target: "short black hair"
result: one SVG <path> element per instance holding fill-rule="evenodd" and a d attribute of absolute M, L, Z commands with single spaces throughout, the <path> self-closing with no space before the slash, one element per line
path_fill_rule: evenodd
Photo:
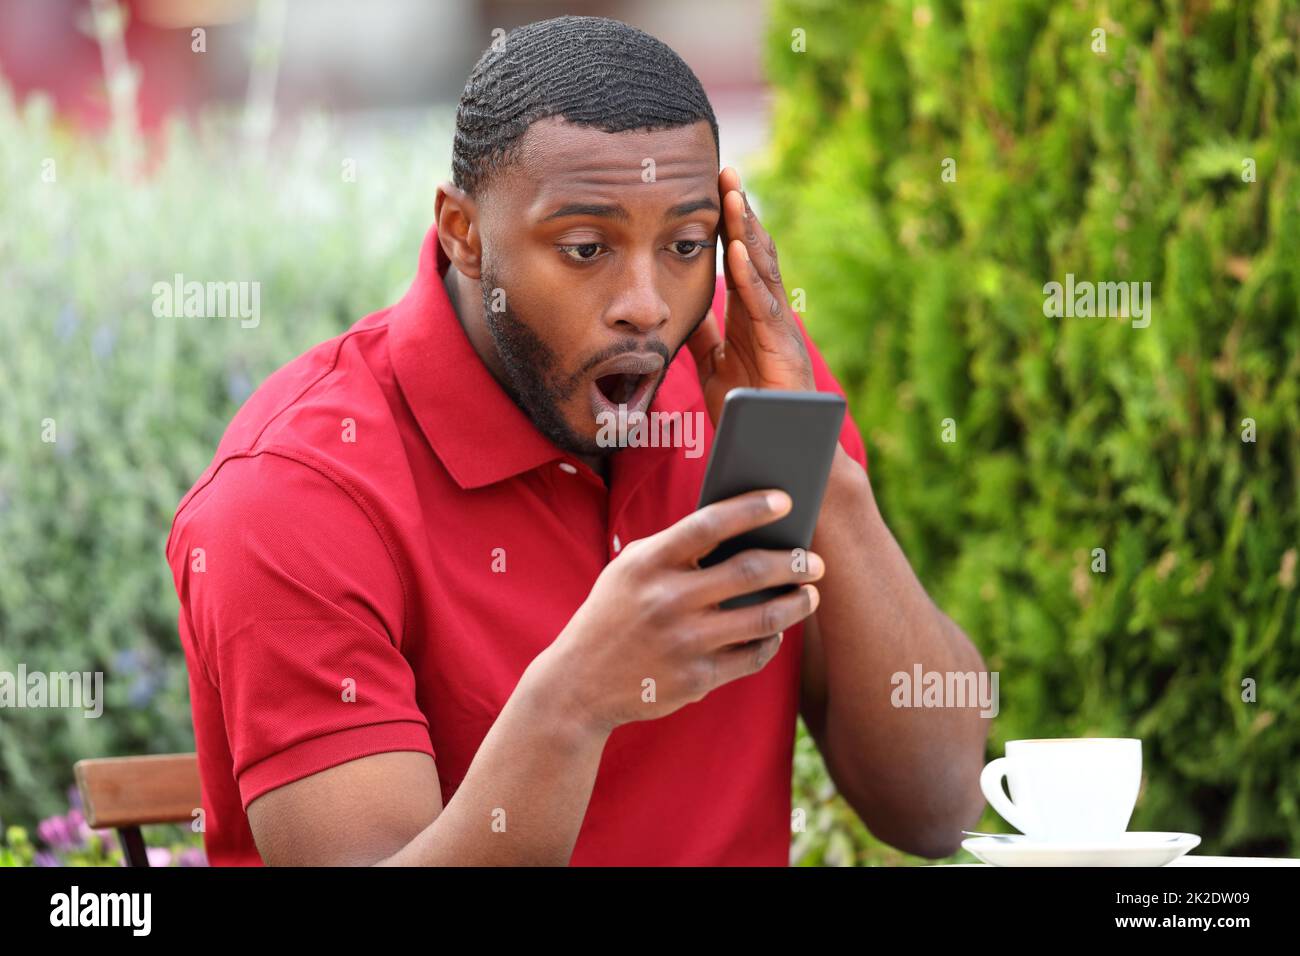
<path fill-rule="evenodd" d="M 717 120 L 697 76 L 671 48 L 651 35 L 618 20 L 586 16 L 563 16 L 519 26 L 504 35 L 504 42 L 488 48 L 472 70 L 458 104 L 452 156 L 452 183 L 474 196 L 492 173 L 512 161 L 512 150 L 533 122 L 553 116 L 611 133 L 637 129 L 661 129 L 685 126 L 707 118 L 720 153 Z"/>

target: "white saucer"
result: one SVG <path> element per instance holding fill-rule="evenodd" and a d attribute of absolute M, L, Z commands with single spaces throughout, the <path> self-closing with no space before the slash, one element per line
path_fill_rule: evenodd
<path fill-rule="evenodd" d="M 1140 867 L 1164 866 L 1199 845 L 1201 838 L 1195 834 L 1166 832 L 1126 832 L 1117 840 L 1095 843 L 1034 841 L 1024 835 L 1010 834 L 1004 837 L 980 837 L 963 840 L 962 846 L 985 863 L 996 866 L 1107 866 Z"/>

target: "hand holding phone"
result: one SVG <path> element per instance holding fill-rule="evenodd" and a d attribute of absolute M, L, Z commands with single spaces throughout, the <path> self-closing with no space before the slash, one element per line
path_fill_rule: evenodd
<path fill-rule="evenodd" d="M 700 699 L 719 686 L 761 670 L 778 652 L 782 632 L 815 611 L 818 601 L 815 583 L 825 570 L 817 565 L 796 572 L 781 552 L 754 552 L 702 570 L 697 562 L 728 538 L 782 519 L 792 504 L 787 495 L 763 490 L 707 505 L 650 537 L 630 541 L 600 574 L 587 598 L 558 637 L 530 665 L 570 701 L 570 708 L 583 725 L 605 734 L 629 721 L 655 719 Z M 724 610 L 725 601 L 757 586 L 786 583 L 793 591 L 758 606 Z M 643 695 L 646 677 L 654 678 L 655 694 L 650 699 Z"/>
<path fill-rule="evenodd" d="M 746 532 L 721 543 L 717 549 L 699 562 L 701 567 L 708 567 L 749 549 L 783 550 L 793 563 L 795 549 L 808 550 L 816 526 L 847 404 L 837 393 L 738 388 L 727 393 L 703 483 L 698 508 L 764 487 L 785 490 L 795 502 L 791 512 L 779 521 Z M 767 587 L 722 603 L 721 608 L 743 607 L 766 601 L 791 589 L 794 585 Z"/>

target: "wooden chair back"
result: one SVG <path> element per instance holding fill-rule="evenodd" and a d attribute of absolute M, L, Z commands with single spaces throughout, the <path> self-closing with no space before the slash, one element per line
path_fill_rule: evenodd
<path fill-rule="evenodd" d="M 127 866 L 149 866 L 141 829 L 145 825 L 192 822 L 195 811 L 202 806 L 197 754 L 189 753 L 84 759 L 74 764 L 74 775 L 83 805 L 83 814 L 89 826 L 96 829 L 112 828 L 117 831 Z"/>

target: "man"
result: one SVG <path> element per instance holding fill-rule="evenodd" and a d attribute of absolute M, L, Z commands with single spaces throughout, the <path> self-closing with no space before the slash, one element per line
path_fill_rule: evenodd
<path fill-rule="evenodd" d="M 933 857 L 951 854 L 984 805 L 977 784 L 988 726 L 973 709 L 913 710 L 891 706 L 891 673 L 983 670 L 976 649 L 928 599 L 874 506 L 862 440 L 847 417 L 805 572 L 785 553 L 754 550 L 707 569 L 696 563 L 720 541 L 781 516 L 790 499 L 758 491 L 693 512 L 722 399 L 733 386 L 841 391 L 787 302 L 773 242 L 751 211 L 735 170 L 719 170 L 717 123 L 695 75 L 660 41 L 614 20 L 568 16 L 515 29 L 472 71 L 457 113 L 452 182 L 440 185 L 416 280 L 405 297 L 273 373 L 235 416 L 209 468 L 180 504 L 166 551 L 177 583 L 206 813 L 206 844 L 213 864 L 787 864 L 795 716 L 802 713 L 842 794 L 877 835 L 902 849 Z M 598 412 L 623 403 L 629 410 L 700 415 L 707 447 L 611 447 L 600 440 Z M 719 610 L 724 598 L 785 582 L 800 586 L 757 607 Z M 724 278 L 715 277 L 713 241 L 724 241 Z"/>

